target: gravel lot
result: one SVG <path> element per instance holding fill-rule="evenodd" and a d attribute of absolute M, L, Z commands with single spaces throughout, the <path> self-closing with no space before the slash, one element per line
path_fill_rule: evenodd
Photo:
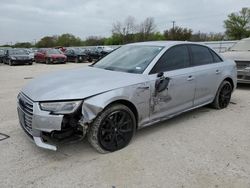
<path fill-rule="evenodd" d="M 86 141 L 64 145 L 56 152 L 41 149 L 35 146 L 27 137 L 19 126 L 16 111 L 16 97 L 20 89 L 33 77 L 52 71 L 82 67 L 87 65 L 69 63 L 65 65 L 53 65 L 35 64 L 31 66 L 9 66 L 0 64 L 0 133 L 6 134 L 11 137 L 0 142 L 0 187 L 73 187 L 96 187 L 101 188 L 146 187 L 209 187 L 250 187 L 250 86 L 240 85 L 234 94 L 230 106 L 226 109 L 219 111 L 205 107 L 187 113 L 159 124 L 138 131 L 131 144 L 123 150 L 114 153 L 103 155 L 96 152 Z"/>

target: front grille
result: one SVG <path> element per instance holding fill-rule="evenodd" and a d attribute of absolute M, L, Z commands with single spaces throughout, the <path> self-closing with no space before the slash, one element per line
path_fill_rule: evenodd
<path fill-rule="evenodd" d="M 64 58 L 56 58 L 57 61 L 62 62 L 64 61 Z"/>
<path fill-rule="evenodd" d="M 235 61 L 238 69 L 244 69 L 248 67 L 250 67 L 250 61 Z"/>
<path fill-rule="evenodd" d="M 20 123 L 21 125 L 28 134 L 32 135 L 32 127 L 33 109 L 33 104 L 32 100 L 31 100 L 23 94 L 22 93 L 18 95 L 18 99 L 19 107 L 21 108 L 21 112 L 19 112 L 19 117 Z"/>

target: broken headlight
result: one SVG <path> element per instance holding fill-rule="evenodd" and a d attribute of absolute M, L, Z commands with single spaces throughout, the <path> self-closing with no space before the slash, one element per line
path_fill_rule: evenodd
<path fill-rule="evenodd" d="M 80 105 L 81 105 L 82 101 L 68 101 L 66 102 L 41 102 L 40 105 L 41 110 L 52 112 L 54 114 L 70 114 L 76 111 Z"/>

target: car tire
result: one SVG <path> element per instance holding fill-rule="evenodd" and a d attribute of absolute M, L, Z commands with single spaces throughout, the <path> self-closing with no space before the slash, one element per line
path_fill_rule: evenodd
<path fill-rule="evenodd" d="M 79 60 L 77 56 L 74 61 L 75 63 L 79 63 Z"/>
<path fill-rule="evenodd" d="M 10 60 L 9 59 L 8 64 L 11 66 L 13 66 L 13 62 Z"/>
<path fill-rule="evenodd" d="M 222 109 L 226 108 L 229 104 L 230 102 L 233 89 L 231 83 L 228 81 L 224 80 L 221 84 L 217 92 L 214 100 L 212 104 L 212 107 L 216 109 Z"/>
<path fill-rule="evenodd" d="M 33 63 L 34 62 L 30 62 L 29 64 L 28 62 L 28 65 L 32 65 Z"/>
<path fill-rule="evenodd" d="M 134 113 L 126 106 L 121 104 L 115 104 L 117 105 L 112 105 L 104 109 L 104 111 L 100 113 L 90 125 L 87 136 L 89 142 L 98 152 L 103 153 L 113 152 L 121 149 L 127 146 L 130 142 L 135 133 L 136 127 L 136 121 Z"/>
<path fill-rule="evenodd" d="M 94 60 L 90 57 L 88 57 L 87 60 L 88 62 L 92 62 Z"/>

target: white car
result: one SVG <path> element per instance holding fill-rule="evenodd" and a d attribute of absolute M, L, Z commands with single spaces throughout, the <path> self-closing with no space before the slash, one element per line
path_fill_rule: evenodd
<path fill-rule="evenodd" d="M 222 54 L 225 58 L 234 60 L 236 62 L 237 66 L 237 70 L 238 76 L 237 75 L 238 81 L 238 83 L 250 83 L 250 38 L 246 38 L 241 40 L 234 45 L 226 52 L 222 53 Z"/>

